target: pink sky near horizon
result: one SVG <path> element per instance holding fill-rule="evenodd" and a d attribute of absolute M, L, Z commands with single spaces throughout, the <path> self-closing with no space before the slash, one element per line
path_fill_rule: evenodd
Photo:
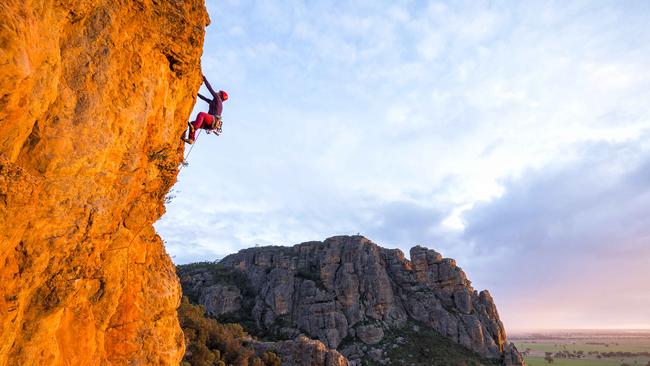
<path fill-rule="evenodd" d="M 544 283 L 542 288 L 526 288 L 519 297 L 512 293 L 505 294 L 504 298 L 495 300 L 501 317 L 507 330 L 517 332 L 533 330 L 584 329 L 650 329 L 650 310 L 647 306 L 650 302 L 650 246 L 646 253 L 642 252 L 633 257 L 603 258 L 598 262 L 584 263 L 571 273 L 566 280 L 553 283 Z M 579 267 L 601 267 L 596 271 L 588 271 Z"/>

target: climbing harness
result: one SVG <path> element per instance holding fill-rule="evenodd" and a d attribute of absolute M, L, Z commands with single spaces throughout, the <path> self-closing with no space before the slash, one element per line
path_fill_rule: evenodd
<path fill-rule="evenodd" d="M 207 134 L 214 133 L 218 136 L 222 131 L 222 127 L 223 121 L 221 116 L 217 115 L 212 115 L 213 119 L 213 121 L 211 125 L 211 130 L 206 130 Z"/>

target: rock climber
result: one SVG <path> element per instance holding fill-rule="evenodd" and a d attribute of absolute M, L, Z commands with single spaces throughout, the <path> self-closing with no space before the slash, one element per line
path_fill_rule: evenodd
<path fill-rule="evenodd" d="M 222 110 L 222 102 L 228 100 L 228 94 L 222 90 L 216 93 L 204 75 L 202 75 L 204 83 L 214 99 L 210 99 L 198 93 L 198 97 L 205 101 L 209 104 L 209 108 L 208 113 L 200 112 L 196 117 L 195 121 L 188 123 L 188 135 L 186 139 L 184 132 L 181 139 L 188 144 L 193 144 L 195 140 L 195 134 L 197 129 L 205 129 L 208 133 L 212 132 L 217 135 L 221 132 L 222 120 L 221 116 Z"/>

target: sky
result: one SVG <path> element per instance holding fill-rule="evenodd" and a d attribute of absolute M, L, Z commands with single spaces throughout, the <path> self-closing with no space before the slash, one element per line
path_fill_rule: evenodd
<path fill-rule="evenodd" d="M 650 47 L 650 1 L 362 1 L 339 2 L 312 0 L 207 0 L 212 23 L 206 30 L 202 69 L 215 88 L 226 90 L 231 98 L 224 104 L 222 136 L 200 135 L 170 195 L 166 215 L 155 225 L 174 261 L 179 264 L 216 259 L 254 245 L 290 245 L 337 235 L 361 233 L 383 247 L 402 249 L 406 254 L 413 245 L 425 245 L 457 260 L 476 288 L 491 291 L 507 330 L 587 328 L 650 328 Z M 199 99 L 192 116 L 208 107 Z"/>

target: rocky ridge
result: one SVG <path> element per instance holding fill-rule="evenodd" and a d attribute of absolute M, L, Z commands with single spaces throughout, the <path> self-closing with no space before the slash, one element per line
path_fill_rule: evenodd
<path fill-rule="evenodd" d="M 330 348 L 339 350 L 354 365 L 363 362 L 391 363 L 389 350 L 382 343 L 397 330 L 407 327 L 424 327 L 468 351 L 484 364 L 523 365 L 523 360 L 513 345 L 508 342 L 494 302 L 488 291 L 477 292 L 453 259 L 443 257 L 435 251 L 418 245 L 410 250 L 411 261 L 407 260 L 401 251 L 382 248 L 361 236 L 331 237 L 323 242 L 309 242 L 290 247 L 266 247 L 245 249 L 220 261 L 211 271 L 200 267 L 180 267 L 179 274 L 185 293 L 204 306 L 210 315 L 219 318 L 247 323 L 260 334 L 269 338 L 290 340 L 303 334 L 321 341 Z"/>
<path fill-rule="evenodd" d="M 53 1 L 11 0 L 0 3 L 0 284 L 0 365 L 178 365 L 183 353 L 183 338 L 176 314 L 181 291 L 174 268 L 151 224 L 164 213 L 163 198 L 176 179 L 184 148 L 178 138 L 186 126 L 201 80 L 200 60 L 205 26 L 210 22 L 202 0 L 172 1 L 130 0 L 117 2 L 105 0 L 63 0 Z"/>
<path fill-rule="evenodd" d="M 300 335 L 294 339 L 274 342 L 262 342 L 255 340 L 250 340 L 248 345 L 258 353 L 269 351 L 276 353 L 280 358 L 283 366 L 349 366 L 347 359 L 342 354 L 335 350 L 330 349 L 321 341 L 312 339 L 303 335 Z"/>

